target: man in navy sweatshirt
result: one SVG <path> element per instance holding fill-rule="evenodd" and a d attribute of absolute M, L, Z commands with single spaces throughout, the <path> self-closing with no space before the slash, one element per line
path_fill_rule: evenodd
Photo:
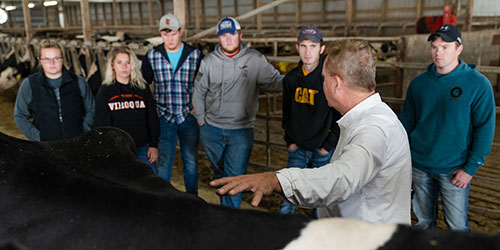
<path fill-rule="evenodd" d="M 306 168 L 320 167 L 329 163 L 337 142 L 340 131 L 336 122 L 341 116 L 339 112 L 333 108 L 329 107 L 323 89 L 324 78 L 322 74 L 323 65 L 326 55 L 322 55 L 326 48 L 322 43 L 323 37 L 319 29 L 313 26 L 303 27 L 299 33 L 296 46 L 300 59 L 299 66 L 287 73 L 283 81 L 283 116 L 282 125 L 285 131 L 284 138 L 288 147 L 288 158 L 287 167 Z M 283 201 L 280 208 L 280 214 L 293 214 L 295 209 L 293 205 Z"/>
<path fill-rule="evenodd" d="M 438 194 L 441 194 L 445 219 L 448 228 L 452 230 L 465 231 L 470 231 L 467 214 L 470 185 L 470 181 L 480 166 L 484 164 L 485 158 L 490 152 L 495 126 L 495 103 L 492 87 L 488 79 L 477 71 L 475 65 L 464 62 L 458 58 L 463 49 L 461 34 L 454 25 L 443 25 L 434 33 L 427 38 L 431 43 L 431 52 L 433 63 L 428 66 L 427 71 L 414 78 L 409 87 L 401 115 L 401 120 L 409 136 L 412 157 L 413 173 L 412 177 L 415 194 L 412 201 L 414 212 L 418 220 L 416 227 L 425 229 L 434 228 L 436 224 Z"/>

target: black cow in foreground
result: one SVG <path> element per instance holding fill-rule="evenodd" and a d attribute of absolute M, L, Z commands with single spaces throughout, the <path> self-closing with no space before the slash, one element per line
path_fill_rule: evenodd
<path fill-rule="evenodd" d="M 343 219 L 331 219 L 311 220 L 298 216 L 285 216 L 257 211 L 232 209 L 206 203 L 202 199 L 179 191 L 162 179 L 155 176 L 148 166 L 137 161 L 134 154 L 135 146 L 131 138 L 123 131 L 111 128 L 99 128 L 79 137 L 64 141 L 39 143 L 20 140 L 0 133 L 0 249 L 249 249 L 345 249 L 352 250 L 385 249 L 500 249 L 500 236 L 442 231 L 418 231 L 405 226 L 388 224 L 378 225 Z"/>

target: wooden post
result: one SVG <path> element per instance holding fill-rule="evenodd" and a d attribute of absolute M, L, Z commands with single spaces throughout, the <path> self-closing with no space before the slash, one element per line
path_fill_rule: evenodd
<path fill-rule="evenodd" d="M 238 16 L 239 15 L 238 6 L 238 1 L 236 0 L 234 0 L 234 14 L 235 12 L 234 16 Z"/>
<path fill-rule="evenodd" d="M 103 17 L 103 26 L 107 26 L 108 25 L 107 22 L 106 6 L 106 3 L 102 3 L 101 5 L 102 7 L 101 9 Z"/>
<path fill-rule="evenodd" d="M 279 42 L 275 41 L 273 43 L 273 57 L 277 57 L 278 55 L 278 43 Z"/>
<path fill-rule="evenodd" d="M 118 26 L 117 8 L 116 1 L 116 0 L 113 0 L 112 4 L 112 8 L 113 24 L 114 26 Z"/>
<path fill-rule="evenodd" d="M 165 13 L 164 0 L 160 0 L 161 17 L 162 16 L 165 14 L 167 13 Z"/>
<path fill-rule="evenodd" d="M 99 26 L 99 21 L 98 17 L 99 19 L 97 4 L 98 6 L 98 3 L 94 3 L 93 6 L 94 10 L 94 14 L 95 24 L 97 26 Z"/>
<path fill-rule="evenodd" d="M 302 7 L 301 9 L 302 5 L 302 1 L 300 0 L 296 0 L 296 6 L 295 17 L 295 21 L 296 25 L 299 25 L 301 22 L 301 15 L 302 13 L 301 14 Z"/>
<path fill-rule="evenodd" d="M 120 16 L 120 24 L 123 25 L 125 24 L 124 15 L 123 7 L 123 3 L 120 2 L 119 4 Z"/>
<path fill-rule="evenodd" d="M 32 30 L 31 19 L 30 10 L 28 7 L 29 0 L 22 0 L 23 10 L 24 23 L 26 39 L 27 42 L 31 40 L 32 38 Z"/>
<path fill-rule="evenodd" d="M 205 4 L 205 0 L 201 0 L 201 5 L 203 20 L 203 26 L 205 27 L 207 26 L 206 21 L 206 17 Z"/>
<path fill-rule="evenodd" d="M 139 21 L 140 25 L 143 25 L 143 13 L 142 6 L 142 2 L 138 2 L 139 17 L 140 21 L 140 23 Z"/>
<path fill-rule="evenodd" d="M 416 20 L 417 20 L 422 17 L 423 13 L 423 1 L 425 0 L 417 0 L 416 5 Z"/>
<path fill-rule="evenodd" d="M 254 16 L 253 20 L 252 21 L 253 24 L 257 25 L 257 16 Z M 252 1 L 253 3 L 253 8 L 256 9 L 257 9 L 257 2 L 256 1 Z"/>
<path fill-rule="evenodd" d="M 72 6 L 73 5 L 69 4 L 65 7 L 65 11 L 64 11 L 67 18 L 67 21 L 68 27 L 72 27 L 75 26 L 74 23 L 72 13 Z"/>
<path fill-rule="evenodd" d="M 49 27 L 49 21 L 48 8 L 44 7 L 43 10 L 45 25 L 45 27 Z M 9 15 L 9 20 L 11 20 L 11 18 Z"/>
<path fill-rule="evenodd" d="M 195 31 L 196 33 L 200 32 L 200 0 L 195 0 Z"/>
<path fill-rule="evenodd" d="M 84 41 L 87 42 L 91 42 L 91 25 L 90 16 L 89 1 L 87 0 L 83 0 L 81 1 L 80 2 L 80 6 L 82 18 L 82 29 L 84 37 Z"/>
<path fill-rule="evenodd" d="M 257 14 L 257 29 L 259 33 L 262 31 L 262 13 L 258 13 L 260 14 Z M 262 4 L 261 5 L 261 0 L 256 0 L 256 7 L 259 8 L 260 8 Z"/>
<path fill-rule="evenodd" d="M 350 36 L 351 32 L 352 21 L 353 17 L 353 0 L 346 0 L 345 19 L 345 36 Z"/>
<path fill-rule="evenodd" d="M 402 98 L 403 94 L 404 76 L 404 69 L 402 68 L 396 68 L 396 76 L 394 88 L 394 97 L 398 98 Z M 397 50 L 396 61 L 399 62 L 404 62 L 405 58 L 406 44 L 406 39 L 402 36 L 399 41 L 397 43 Z"/>
<path fill-rule="evenodd" d="M 273 10 L 273 19 L 275 24 L 278 24 L 278 15 L 279 15 L 278 11 L 278 7 L 274 7 Z"/>
<path fill-rule="evenodd" d="M 186 13 L 185 26 L 186 28 L 191 25 L 191 1 L 187 1 L 187 8 L 186 10 L 188 11 L 185 11 Z"/>
<path fill-rule="evenodd" d="M 382 21 L 386 21 L 387 20 L 388 6 L 388 0 L 382 0 L 381 12 L 382 14 Z"/>
<path fill-rule="evenodd" d="M 327 2 L 326 0 L 322 0 L 322 6 L 321 15 L 321 19 L 323 23 L 326 23 L 327 16 L 326 11 L 327 6 Z"/>
<path fill-rule="evenodd" d="M 133 18 L 132 3 L 133 2 L 128 2 L 128 8 L 129 24 L 133 25 L 132 24 L 134 23 Z"/>
<path fill-rule="evenodd" d="M 180 23 L 184 30 L 184 36 L 188 35 L 187 34 L 186 20 L 186 16 L 185 12 L 186 12 L 184 0 L 174 0 L 173 3 L 173 14 L 179 19 Z"/>
<path fill-rule="evenodd" d="M 468 0 L 466 12 L 466 18 L 464 27 L 466 31 L 472 31 L 472 26 L 473 14 L 474 0 Z"/>
<path fill-rule="evenodd" d="M 68 22 L 66 12 L 64 6 L 64 0 L 60 0 L 60 2 L 58 8 L 58 13 L 61 26 L 62 27 L 66 27 L 69 25 L 65 24 Z M 62 20 L 61 22 L 61 18 L 62 16 Z"/>
<path fill-rule="evenodd" d="M 154 24 L 153 9 L 152 0 L 148 0 L 148 4 L 149 16 L 149 25 L 154 25 L 155 23 Z"/>
<path fill-rule="evenodd" d="M 266 128 L 266 144 L 265 142 L 266 150 L 266 167 L 270 167 L 271 163 L 271 150 L 270 139 L 271 141 L 270 134 L 271 134 L 270 129 L 270 116 L 271 110 L 270 112 L 271 106 L 271 99 L 270 92 L 266 92 L 266 115 L 265 120 Z"/>
<path fill-rule="evenodd" d="M 8 27 L 12 27 L 10 28 L 14 27 L 14 23 L 12 19 L 12 15 L 10 11 L 7 11 L 8 21 L 7 20 L 8 24 Z M 47 16 L 46 14 L 45 16 Z M 45 20 L 47 20 L 46 18 Z M 45 8 L 44 9 L 45 11 Z"/>
<path fill-rule="evenodd" d="M 221 0 L 217 0 L 216 2 L 217 12 L 217 18 L 219 21 L 222 17 L 222 7 Z"/>
<path fill-rule="evenodd" d="M 73 5 L 72 4 L 69 8 L 72 25 L 70 26 L 78 26 L 77 11 L 76 12 L 77 7 Z"/>

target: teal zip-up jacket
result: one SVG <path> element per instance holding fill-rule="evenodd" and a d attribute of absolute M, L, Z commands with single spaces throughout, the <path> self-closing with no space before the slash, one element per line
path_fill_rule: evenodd
<path fill-rule="evenodd" d="M 490 151 L 495 129 L 495 102 L 492 87 L 488 79 L 477 71 L 475 65 L 467 64 L 460 60 L 459 66 L 448 74 L 442 75 L 437 72 L 434 63 L 428 66 L 427 71 L 414 78 L 409 86 L 401 115 L 401 120 L 409 136 L 413 167 L 428 173 L 446 174 L 458 169 L 462 169 L 471 176 L 475 174 L 479 167 L 483 165 L 486 157 Z"/>

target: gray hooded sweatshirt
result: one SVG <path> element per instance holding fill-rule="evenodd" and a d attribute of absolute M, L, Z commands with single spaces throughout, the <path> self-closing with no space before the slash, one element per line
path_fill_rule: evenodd
<path fill-rule="evenodd" d="M 232 58 L 227 57 L 222 51 L 220 45 L 216 46 L 215 50 L 207 55 L 202 59 L 200 67 L 194 83 L 193 104 L 196 118 L 198 123 L 205 122 L 213 126 L 224 129 L 231 129 L 254 128 L 255 116 L 258 109 L 258 102 L 259 84 L 263 85 L 269 90 L 274 90 L 278 91 L 282 89 L 282 81 L 283 77 L 276 68 L 273 67 L 261 53 L 253 49 L 248 49 L 246 43 L 242 42 L 240 52 Z"/>

